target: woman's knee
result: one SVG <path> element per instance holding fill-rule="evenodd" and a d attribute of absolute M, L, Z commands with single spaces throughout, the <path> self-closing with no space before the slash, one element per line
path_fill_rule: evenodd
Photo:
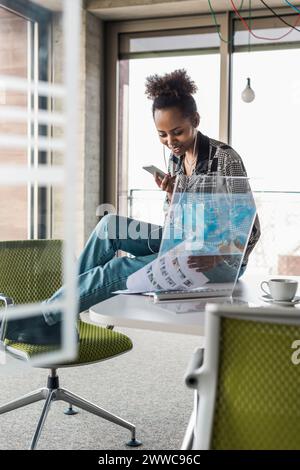
<path fill-rule="evenodd" d="M 99 238 L 106 238 L 115 239 L 120 237 L 120 234 L 127 234 L 128 218 L 117 214 L 108 214 L 103 217 L 97 225 L 95 230 Z"/>
<path fill-rule="evenodd" d="M 107 233 L 109 228 L 112 224 L 115 224 L 116 216 L 115 214 L 108 214 L 104 216 L 103 216 L 97 225 L 95 229 L 95 230 L 99 237 L 102 233 Z"/>

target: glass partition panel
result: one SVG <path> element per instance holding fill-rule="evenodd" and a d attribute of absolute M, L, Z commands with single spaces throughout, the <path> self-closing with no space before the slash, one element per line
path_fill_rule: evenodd
<path fill-rule="evenodd" d="M 46 21 L 38 22 L 38 14 L 31 20 L 23 20 L 40 9 L 30 2 L 11 2 L 11 9 L 20 7 L 22 11 L 18 13 L 5 10 L 0 20 L 0 35 L 6 32 L 0 46 L 0 88 L 3 104 L 0 108 L 0 327 L 1 365 L 11 364 L 12 356 L 27 360 L 23 363 L 42 365 L 72 360 L 76 357 L 78 345 L 76 327 L 78 312 L 77 285 L 77 269 L 75 263 L 76 203 L 75 199 L 77 175 L 78 78 L 81 1 L 63 0 L 57 3 L 56 22 L 60 32 L 61 47 L 55 50 L 55 58 L 60 64 L 60 75 L 53 84 L 48 61 L 47 33 L 49 28 L 49 13 Z M 60 240 L 52 240 L 45 227 L 49 222 L 50 195 L 57 187 L 59 192 L 61 205 Z M 53 105 L 58 104 L 58 109 L 54 110 Z"/>

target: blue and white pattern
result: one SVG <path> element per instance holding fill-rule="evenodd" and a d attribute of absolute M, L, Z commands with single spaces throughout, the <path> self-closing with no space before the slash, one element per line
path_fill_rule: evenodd
<path fill-rule="evenodd" d="M 221 177 L 233 177 L 229 178 L 227 184 L 231 185 L 230 189 L 233 194 L 242 194 L 249 191 L 249 181 L 247 178 L 247 173 L 241 158 L 233 148 L 226 144 L 208 137 L 198 131 L 197 144 L 197 161 L 191 177 L 188 179 L 189 183 L 187 188 L 186 182 L 187 178 L 185 173 L 184 162 L 184 156 L 177 157 L 171 153 L 169 160 L 168 169 L 170 176 L 179 176 L 177 183 L 177 191 L 180 186 L 180 175 L 184 176 L 182 179 L 182 190 L 189 192 L 206 192 L 206 186 L 209 187 L 209 193 L 218 191 L 218 182 L 222 181 L 222 178 L 207 178 L 207 186 L 205 183 L 205 176 L 210 177 L 216 176 Z M 258 216 L 256 216 L 249 239 L 242 265 L 244 268 L 247 264 L 249 256 L 260 236 L 260 225 Z M 166 196 L 164 207 L 165 214 L 168 212 L 170 202 Z M 203 175 L 203 179 L 201 179 L 201 189 L 199 186 L 199 179 L 194 176 Z M 215 188 L 212 188 L 212 181 L 215 181 Z"/>

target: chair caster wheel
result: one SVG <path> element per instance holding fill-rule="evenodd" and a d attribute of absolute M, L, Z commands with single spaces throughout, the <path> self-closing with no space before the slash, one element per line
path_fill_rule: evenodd
<path fill-rule="evenodd" d="M 78 411 L 74 410 L 72 406 L 64 410 L 64 414 L 67 415 L 75 415 L 79 413 Z"/>
<path fill-rule="evenodd" d="M 133 447 L 137 447 L 142 445 L 142 442 L 138 440 L 134 439 L 131 439 L 130 441 L 125 444 L 128 446 Z"/>

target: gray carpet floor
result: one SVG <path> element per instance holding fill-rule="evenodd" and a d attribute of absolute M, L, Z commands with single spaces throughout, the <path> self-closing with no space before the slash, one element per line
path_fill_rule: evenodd
<path fill-rule="evenodd" d="M 137 436 L 144 444 L 136 450 L 161 450 L 180 449 L 193 404 L 193 392 L 185 387 L 183 376 L 190 357 L 195 348 L 200 345 L 200 337 L 131 329 L 116 328 L 132 338 L 135 347 L 131 352 L 107 361 L 87 366 L 59 370 L 61 386 L 87 399 L 109 411 L 135 424 L 137 428 Z M 49 413 L 37 449 L 74 449 L 109 450 L 113 449 L 126 450 L 125 442 L 131 437 L 129 431 L 83 411 L 74 416 L 67 416 L 62 413 L 66 406 L 61 402 L 54 402 Z M 0 416 L 0 449 L 27 449 L 34 431 L 44 402 L 40 402 Z M 4 403 L 33 390 L 46 385 L 47 370 L 39 369 L 30 369 L 30 371 L 17 370 L 0 375 L 1 385 L 0 404 Z"/>

